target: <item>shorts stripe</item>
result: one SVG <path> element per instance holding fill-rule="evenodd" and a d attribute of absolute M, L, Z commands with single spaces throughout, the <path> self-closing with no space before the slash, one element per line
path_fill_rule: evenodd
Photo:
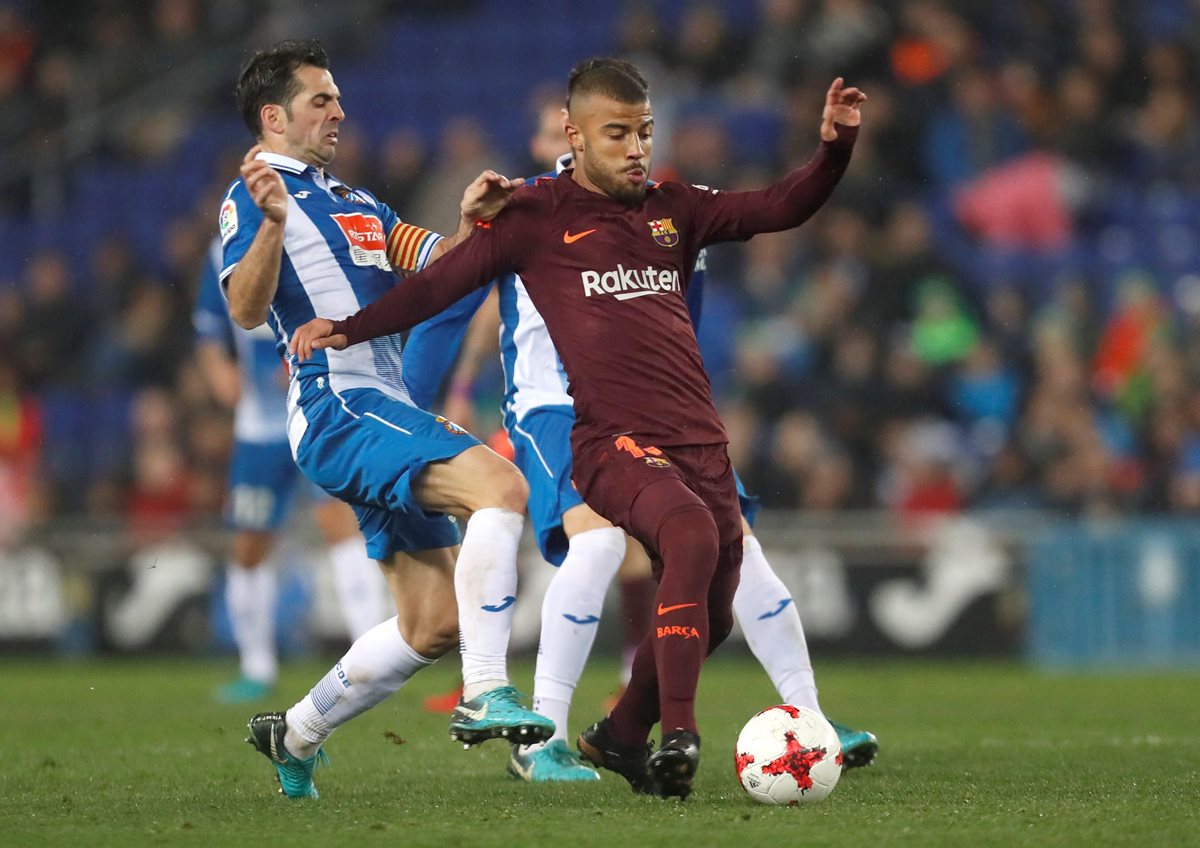
<path fill-rule="evenodd" d="M 364 414 L 364 417 L 370 418 L 391 428 L 411 436 L 412 432 L 404 428 L 394 424 L 373 413 L 368 412 Z"/>
<path fill-rule="evenodd" d="M 555 475 L 538 446 L 536 441 L 533 436 L 523 429 L 517 424 L 513 423 L 513 430 L 527 439 L 549 477 L 554 480 Z"/>

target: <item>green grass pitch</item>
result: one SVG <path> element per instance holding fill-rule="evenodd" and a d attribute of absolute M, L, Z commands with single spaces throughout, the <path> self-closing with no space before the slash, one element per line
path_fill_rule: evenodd
<path fill-rule="evenodd" d="M 906 662 L 819 663 L 823 706 L 832 717 L 876 731 L 882 743 L 876 766 L 847 773 L 826 803 L 791 809 L 762 807 L 745 798 L 733 775 L 732 748 L 739 728 L 753 712 L 777 700 L 762 671 L 734 652 L 705 666 L 699 701 L 704 754 L 694 794 L 686 803 L 634 796 L 614 774 L 585 786 L 536 786 L 505 777 L 506 748 L 498 741 L 467 752 L 447 739 L 446 718 L 421 712 L 420 700 L 454 685 L 457 665 L 449 658 L 418 677 L 402 693 L 336 733 L 327 747 L 333 766 L 318 770 L 319 802 L 293 802 L 278 796 L 269 763 L 242 741 L 252 711 L 290 705 L 326 668 L 321 662 L 287 666 L 277 698 L 258 707 L 219 707 L 210 701 L 210 690 L 232 672 L 232 663 L 181 659 L 73 663 L 34 659 L 0 661 L 0 844 L 11 846 L 269 845 L 540 846 L 832 846 L 1200 845 L 1200 676 L 1180 673 L 1049 675 L 1008 663 Z M 572 730 L 596 718 L 616 676 L 611 661 L 590 667 L 577 696 Z M 528 691 L 533 670 L 527 661 L 513 664 L 514 681 Z"/>

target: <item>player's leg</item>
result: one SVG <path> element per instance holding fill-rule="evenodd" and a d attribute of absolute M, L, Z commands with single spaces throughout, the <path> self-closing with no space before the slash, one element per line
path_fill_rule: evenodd
<path fill-rule="evenodd" d="M 620 446 L 603 458 L 589 456 L 589 473 L 581 476 L 586 497 L 603 513 L 610 513 L 648 546 L 660 575 L 653 629 L 635 656 L 630 684 L 609 716 L 579 737 L 580 750 L 588 759 L 624 775 L 636 791 L 687 796 L 699 758 L 699 737 L 693 710 L 700 665 L 710 649 L 724 639 L 732 623 L 731 598 L 718 593 L 715 607 L 710 591 L 720 569 L 735 582 L 740 559 L 740 528 L 733 480 L 713 473 L 718 461 L 729 467 L 723 449 L 689 448 L 644 456 L 632 451 L 633 463 L 622 458 Z M 665 742 L 639 773 L 636 759 L 655 720 L 661 718 Z M 699 488 L 709 496 L 703 499 L 685 479 L 718 481 Z M 616 493 L 623 489 L 634 492 L 633 501 L 623 508 Z"/>
<path fill-rule="evenodd" d="M 571 700 L 594 642 L 607 588 L 614 577 L 624 552 L 625 534 L 581 503 L 562 516 L 563 527 L 569 540 L 568 552 L 553 577 L 543 599 L 540 639 L 535 673 L 534 710 L 555 722 L 555 733 L 547 742 L 539 745 L 514 747 L 509 766 L 510 774 L 532 782 L 590 781 L 600 779 L 595 770 L 584 763 L 567 744 Z"/>
<path fill-rule="evenodd" d="M 452 514 L 466 522 L 455 574 L 462 644 L 464 703 L 469 703 L 485 693 L 508 686 L 507 651 L 517 587 L 516 559 L 528 487 L 514 466 L 484 446 L 478 444 L 449 459 L 429 464 L 412 485 L 414 498 L 425 509 Z"/>
<path fill-rule="evenodd" d="M 331 564 L 335 589 L 350 639 L 353 641 L 389 616 L 389 606 L 384 578 L 380 575 L 380 564 L 368 556 L 363 538 L 353 511 L 347 504 L 320 493 L 311 508 L 313 518 L 326 544 Z"/>
<path fill-rule="evenodd" d="M 250 742 L 273 761 L 284 793 L 290 797 L 318 797 L 311 778 L 325 742 L 335 729 L 382 702 L 416 673 L 453 648 L 457 634 L 454 601 L 454 547 L 445 546 L 426 550 L 393 553 L 381 561 L 398 613 L 362 634 L 333 668 L 286 713 L 259 714 L 250 721 Z M 394 536 L 391 516 L 378 509 L 358 508 L 359 515 L 376 546 L 380 535 Z M 454 528 L 443 531 L 451 537 Z"/>
<path fill-rule="evenodd" d="M 596 771 L 585 765 L 566 744 L 570 702 L 594 641 L 606 591 L 622 558 L 625 534 L 587 507 L 571 482 L 570 431 L 575 419 L 571 407 L 540 407 L 526 412 L 519 421 L 511 415 L 504 420 L 513 449 L 513 458 L 530 485 L 528 513 L 542 557 L 557 567 L 543 597 L 541 634 L 535 673 L 534 710 L 555 722 L 555 733 L 547 743 L 514 747 L 509 764 L 510 775 L 536 782 L 599 779 Z"/>
<path fill-rule="evenodd" d="M 278 591 L 277 567 L 273 559 L 277 531 L 286 516 L 298 476 L 287 442 L 262 444 L 237 442 L 230 465 L 230 498 L 227 519 L 234 532 L 231 542 L 230 560 L 226 568 L 225 600 L 235 643 L 238 649 L 240 672 L 238 679 L 219 688 L 215 697 L 226 704 L 259 700 L 273 688 L 278 672 L 275 619 Z"/>
<path fill-rule="evenodd" d="M 618 581 L 623 639 L 622 662 L 620 681 L 622 690 L 630 679 L 634 653 L 649 631 L 653 610 L 653 601 L 657 586 L 651 567 L 650 559 L 641 543 L 631 537 L 627 541 L 627 551 L 618 573 Z"/>

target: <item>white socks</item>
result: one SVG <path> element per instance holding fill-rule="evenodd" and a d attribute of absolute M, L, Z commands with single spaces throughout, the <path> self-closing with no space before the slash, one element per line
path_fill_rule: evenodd
<path fill-rule="evenodd" d="M 384 602 L 390 597 L 378 564 L 367 555 L 365 543 L 358 533 L 330 546 L 328 552 L 332 566 L 334 582 L 346 626 L 351 640 L 355 640 L 387 617 L 391 607 Z"/>
<path fill-rule="evenodd" d="M 239 653 L 241 675 L 248 679 L 271 685 L 275 683 L 278 667 L 275 643 L 275 615 L 278 591 L 276 569 L 268 558 L 253 568 L 247 568 L 231 563 L 227 566 L 225 598 L 234 637 Z"/>
<path fill-rule="evenodd" d="M 740 583 L 733 600 L 734 612 L 752 651 L 763 667 L 785 703 L 812 708 L 820 712 L 814 675 L 798 611 L 786 587 L 771 569 L 756 538 L 746 535 Z"/>
<path fill-rule="evenodd" d="M 625 553 L 625 533 L 620 528 L 603 528 L 576 534 L 570 541 L 567 556 L 550 581 L 542 605 L 541 632 L 535 675 L 533 710 L 555 722 L 554 739 L 567 739 L 570 702 L 594 641 L 607 589 L 618 571 Z"/>
<path fill-rule="evenodd" d="M 400 635 L 397 617 L 393 617 L 372 628 L 355 641 L 344 656 L 312 689 L 304 698 L 287 711 L 286 720 L 288 729 L 284 741 L 285 747 L 295 756 L 304 760 L 312 757 L 334 729 L 379 703 L 396 691 L 413 675 L 434 661 L 415 652 Z"/>
<path fill-rule="evenodd" d="M 523 515 L 501 508 L 492 507 L 476 511 L 467 523 L 455 569 L 455 591 L 458 607 L 463 679 L 463 699 L 468 701 L 482 693 L 508 683 L 506 658 L 516 598 L 517 582 L 516 556 L 524 521 Z"/>

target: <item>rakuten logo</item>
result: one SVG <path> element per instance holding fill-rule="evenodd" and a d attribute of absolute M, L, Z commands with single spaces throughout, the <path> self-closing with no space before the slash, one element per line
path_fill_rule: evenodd
<path fill-rule="evenodd" d="M 616 270 L 606 272 L 584 271 L 581 275 L 585 296 L 613 294 L 616 300 L 626 300 L 651 295 L 657 295 L 680 291 L 680 281 L 678 272 L 674 270 L 659 269 L 649 266 L 643 269 L 626 269 L 619 264 Z"/>

